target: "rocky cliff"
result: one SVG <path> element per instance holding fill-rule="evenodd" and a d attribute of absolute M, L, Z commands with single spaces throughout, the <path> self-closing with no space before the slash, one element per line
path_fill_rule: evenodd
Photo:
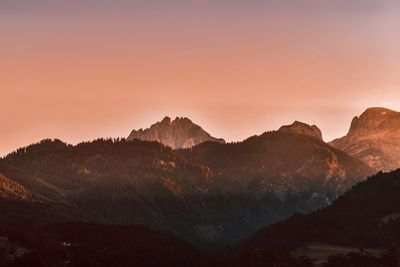
<path fill-rule="evenodd" d="M 387 171 L 396 169 L 400 167 L 400 113 L 395 111 L 384 108 L 369 108 L 358 117 L 355 117 L 352 121 L 351 126 L 347 135 L 341 138 L 332 141 L 330 144 L 335 147 L 346 152 L 351 155 L 361 160 L 376 170 L 380 170 Z"/>
<path fill-rule="evenodd" d="M 133 130 L 129 136 L 127 140 L 132 140 L 136 139 L 148 141 L 156 141 L 164 144 L 174 149 L 187 148 L 192 147 L 196 145 L 207 141 L 211 141 L 220 143 L 224 143 L 226 142 L 222 139 L 215 138 L 205 131 L 199 126 L 193 123 L 190 119 L 186 118 L 176 118 L 175 120 L 171 120 L 169 117 L 165 117 L 162 121 L 154 124 L 149 128 L 145 129 Z"/>

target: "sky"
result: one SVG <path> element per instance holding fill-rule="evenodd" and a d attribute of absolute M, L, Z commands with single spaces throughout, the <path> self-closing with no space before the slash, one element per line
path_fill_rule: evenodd
<path fill-rule="evenodd" d="M 188 117 L 213 135 L 231 141 L 239 141 L 253 135 L 278 128 L 295 120 L 317 125 L 322 131 L 325 142 L 345 135 L 353 117 L 360 114 L 369 107 L 378 105 L 400 111 L 400 2 L 393 0 L 202 0 L 140 1 L 130 0 L 0 0 L 0 155 L 4 155 L 18 148 L 46 138 L 58 138 L 71 144 L 103 137 L 127 137 L 132 129 L 145 128 L 167 116 Z"/>

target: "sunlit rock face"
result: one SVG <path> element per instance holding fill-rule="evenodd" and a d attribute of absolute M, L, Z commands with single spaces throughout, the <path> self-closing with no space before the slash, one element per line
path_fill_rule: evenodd
<path fill-rule="evenodd" d="M 371 167 L 377 170 L 389 171 L 400 167 L 400 112 L 398 112 L 384 108 L 369 108 L 358 117 L 355 117 L 352 122 L 350 129 L 347 135 L 341 138 L 332 141 L 330 144 L 335 147 L 344 151 L 353 156 L 354 156 L 363 161 Z"/>
<path fill-rule="evenodd" d="M 34 195 L 28 190 L 24 187 L 14 182 L 6 177 L 2 174 L 0 172 L 0 200 L 32 200 L 34 199 Z"/>
<path fill-rule="evenodd" d="M 193 123 L 190 119 L 186 118 L 176 118 L 175 120 L 171 120 L 169 117 L 165 117 L 162 121 L 152 125 L 150 128 L 137 130 L 133 130 L 129 136 L 127 140 L 132 140 L 137 139 L 147 141 L 156 141 L 164 144 L 174 149 L 189 148 L 201 143 L 208 141 L 211 141 L 221 143 L 225 143 L 224 139 L 215 138 L 205 131 L 199 126 Z"/>
<path fill-rule="evenodd" d="M 290 125 L 283 126 L 278 130 L 281 132 L 290 132 L 292 133 L 304 135 L 316 138 L 320 140 L 322 140 L 322 134 L 320 129 L 315 125 L 310 126 L 310 125 L 303 123 L 304 122 L 295 121 L 294 123 Z"/>

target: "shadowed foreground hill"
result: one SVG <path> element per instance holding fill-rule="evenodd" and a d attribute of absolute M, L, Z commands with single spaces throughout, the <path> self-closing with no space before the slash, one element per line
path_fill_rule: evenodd
<path fill-rule="evenodd" d="M 250 267 L 277 266 L 310 267 L 314 266 L 333 267 L 398 267 L 400 262 L 400 255 L 396 247 L 400 242 L 400 170 L 388 173 L 380 173 L 357 185 L 334 202 L 329 206 L 306 215 L 296 215 L 285 221 L 272 225 L 257 232 L 248 240 L 244 242 L 236 249 L 216 259 L 214 266 L 246 266 Z M 307 244 L 317 244 L 321 247 L 327 247 L 332 244 L 339 246 L 342 251 L 351 251 L 347 248 L 356 248 L 351 252 L 331 255 L 322 265 L 315 265 L 311 259 L 303 256 L 314 255 Z M 294 253 L 296 249 L 301 247 L 304 254 L 299 258 L 299 252 Z M 378 253 L 373 254 L 365 248 L 376 248 Z"/>
<path fill-rule="evenodd" d="M 394 242 L 400 243 L 400 170 L 387 173 L 380 173 L 357 185 L 329 206 L 320 210 L 307 215 L 296 215 L 289 219 L 266 228 L 254 234 L 252 238 L 243 244 L 243 248 L 276 248 L 278 247 L 292 249 L 306 242 L 320 242 L 341 245 L 346 245 L 360 247 L 384 247 L 388 246 Z"/>

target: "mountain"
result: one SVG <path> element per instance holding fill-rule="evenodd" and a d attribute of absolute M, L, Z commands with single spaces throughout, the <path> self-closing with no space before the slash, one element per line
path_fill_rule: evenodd
<path fill-rule="evenodd" d="M 206 192 L 210 182 L 208 169 L 202 166 L 198 166 L 187 161 L 170 148 L 156 142 L 99 140 L 74 146 L 68 145 L 58 140 L 45 140 L 39 143 L 18 150 L 0 161 L 0 169 L 9 175 L 13 177 L 14 181 L 54 202 L 74 207 L 81 216 L 82 220 L 100 223 L 127 224 L 149 224 L 155 227 L 168 228 L 170 222 L 162 215 L 170 213 L 172 217 L 174 208 L 184 212 L 183 199 L 200 197 Z"/>
<path fill-rule="evenodd" d="M 218 228 L 217 224 L 224 220 L 234 221 L 242 212 L 244 208 L 249 208 L 248 200 L 244 197 L 235 199 L 229 195 L 220 193 L 215 185 L 214 175 L 208 167 L 192 163 L 183 157 L 176 151 L 160 143 L 136 140 L 131 141 L 123 140 L 99 140 L 74 146 L 68 145 L 58 140 L 45 140 L 39 143 L 18 150 L 0 161 L 0 169 L 30 190 L 44 196 L 55 203 L 73 208 L 73 211 L 81 221 L 105 224 L 120 224 L 124 225 L 141 224 L 181 235 L 197 244 L 205 242 L 210 243 L 232 241 L 232 237 L 214 232 L 211 226 Z M 237 234 L 243 239 L 243 232 Z"/>
<path fill-rule="evenodd" d="M 129 136 L 127 140 L 132 140 L 136 139 L 148 141 L 156 141 L 164 144 L 174 149 L 185 148 L 192 147 L 203 142 L 209 141 L 221 143 L 225 143 L 224 139 L 218 139 L 213 137 L 199 126 L 193 123 L 190 119 L 186 118 L 179 118 L 179 117 L 174 120 L 166 116 L 161 122 L 158 122 L 145 130 L 141 129 L 137 131 L 133 130 Z"/>
<path fill-rule="evenodd" d="M 254 195 L 272 194 L 282 199 L 287 195 L 293 195 L 313 192 L 315 197 L 324 197 L 332 193 L 328 198 L 336 196 L 339 192 L 343 192 L 355 183 L 372 174 L 372 170 L 360 161 L 333 147 L 322 141 L 318 127 L 296 122 L 291 125 L 281 127 L 278 131 L 267 132 L 259 136 L 254 136 L 242 142 L 228 144 L 204 143 L 190 149 L 182 150 L 182 154 L 191 161 L 203 165 L 208 166 L 217 177 L 216 181 L 221 184 L 221 190 L 234 192 L 244 190 Z"/>
<path fill-rule="evenodd" d="M 299 123 L 278 130 L 252 137 L 242 142 L 228 144 L 205 142 L 191 148 L 175 150 L 158 142 L 136 140 L 107 140 L 101 139 L 72 146 L 57 140 L 47 140 L 22 148 L 0 160 L 0 171 L 31 192 L 45 198 L 48 211 L 57 214 L 54 218 L 63 218 L 68 222 L 75 220 L 89 223 L 126 225 L 139 224 L 176 234 L 203 248 L 212 248 L 237 243 L 262 227 L 289 217 L 297 212 L 306 213 L 328 204 L 347 189 L 371 173 L 371 169 L 360 161 L 355 159 L 323 142 L 314 127 Z M 42 217 L 33 212 L 29 223 L 43 224 Z"/>
<path fill-rule="evenodd" d="M 358 184 L 327 207 L 307 215 L 296 215 L 284 222 L 281 222 L 258 232 L 253 237 L 249 242 L 254 244 L 261 243 L 266 246 L 271 246 L 280 244 L 289 246 L 295 243 L 300 244 L 303 242 L 324 242 L 341 245 L 353 245 L 358 246 L 362 244 L 367 246 L 378 247 L 382 246 L 392 238 L 400 238 L 400 236 L 387 233 L 384 228 L 392 223 L 397 223 L 398 214 L 400 213 L 400 199 L 398 195 L 400 188 L 400 170 L 387 173 L 379 173 Z M 283 233 L 284 231 L 286 235 L 279 235 Z M 392 216 L 392 220 L 388 219 Z"/>
<path fill-rule="evenodd" d="M 305 244 L 313 243 L 334 245 L 346 247 L 365 248 L 386 248 L 400 242 L 400 169 L 389 173 L 379 173 L 358 184 L 335 201 L 329 206 L 306 215 L 297 214 L 289 219 L 258 231 L 236 251 L 237 255 L 270 250 L 291 251 Z M 357 265 L 331 265 L 334 266 L 399 266 L 397 265 L 368 265 L 364 264 Z"/>
<path fill-rule="evenodd" d="M 243 208 L 234 213 L 228 209 L 223 210 L 232 220 L 225 220 L 217 230 L 209 224 L 207 227 L 218 233 L 222 231 L 232 236 L 236 233 L 243 232 L 241 236 L 245 236 L 262 227 L 286 218 L 295 212 L 306 213 L 329 204 L 333 200 L 356 183 L 363 180 L 373 172 L 367 165 L 343 152 L 332 147 L 322 141 L 319 135 L 313 136 L 307 134 L 314 128 L 305 124 L 301 124 L 304 129 L 299 131 L 298 122 L 294 128 L 289 126 L 277 131 L 265 133 L 259 136 L 252 137 L 242 142 L 226 144 L 210 143 L 204 143 L 189 149 L 178 151 L 190 161 L 200 165 L 207 166 L 214 175 L 215 184 L 220 192 L 233 196 L 237 199 L 246 197 L 247 201 L 238 201 Z M 287 129 L 297 129 L 291 132 Z"/>
<path fill-rule="evenodd" d="M 387 171 L 396 169 L 400 167 L 400 112 L 398 112 L 384 108 L 369 108 L 358 117 L 355 117 L 352 121 L 350 129 L 347 135 L 341 138 L 332 141 L 330 144 L 335 147 L 346 152 L 351 155 L 361 160 L 377 171 L 382 170 Z"/>

